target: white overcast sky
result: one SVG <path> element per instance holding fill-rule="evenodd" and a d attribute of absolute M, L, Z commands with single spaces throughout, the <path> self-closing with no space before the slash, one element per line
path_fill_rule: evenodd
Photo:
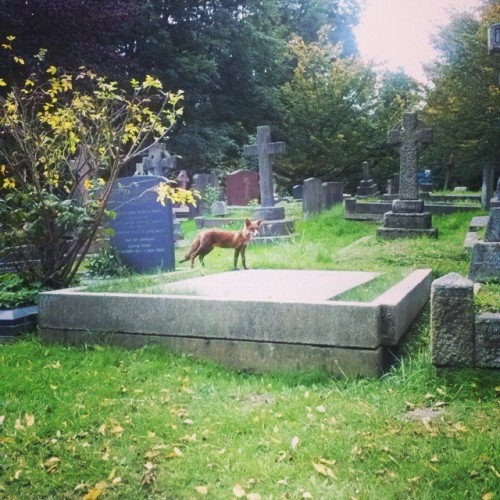
<path fill-rule="evenodd" d="M 430 35 L 436 32 L 440 25 L 446 25 L 449 17 L 449 12 L 455 10 L 461 12 L 477 7 L 483 3 L 479 0 L 365 0 L 365 7 L 361 13 L 359 25 L 354 30 L 361 55 L 365 60 L 372 60 L 394 71 L 398 66 L 402 66 L 408 74 L 422 81 L 426 80 L 421 64 L 434 59 L 435 55 L 430 44 Z"/>

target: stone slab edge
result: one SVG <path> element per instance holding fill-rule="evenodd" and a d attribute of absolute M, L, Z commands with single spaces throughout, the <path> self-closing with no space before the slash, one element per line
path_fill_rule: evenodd
<path fill-rule="evenodd" d="M 395 346 L 408 329 L 429 299 L 430 295 L 432 280 L 432 269 L 420 269 L 413 272 L 393 287 L 384 293 L 372 302 L 373 305 L 379 305 L 381 308 L 381 336 L 383 344 L 389 346 Z"/>
<path fill-rule="evenodd" d="M 39 325 L 41 332 L 60 329 L 65 330 L 128 333 L 213 339 L 238 340 L 370 349 L 377 349 L 380 345 L 381 318 L 380 307 L 368 303 L 323 301 L 319 302 L 234 299 L 190 296 L 93 293 L 69 290 L 40 293 L 39 308 Z"/>
<path fill-rule="evenodd" d="M 72 345 L 97 344 L 103 342 L 130 348 L 140 348 L 147 344 L 163 346 L 178 354 L 190 354 L 196 357 L 220 363 L 237 370 L 264 372 L 271 371 L 314 370 L 321 369 L 333 375 L 372 377 L 376 377 L 382 374 L 385 363 L 383 347 L 373 350 L 266 343 L 247 341 L 221 340 L 135 334 L 124 334 L 80 332 L 60 330 L 56 331 L 50 330 L 44 333 L 43 338 L 45 342 L 60 342 Z"/>

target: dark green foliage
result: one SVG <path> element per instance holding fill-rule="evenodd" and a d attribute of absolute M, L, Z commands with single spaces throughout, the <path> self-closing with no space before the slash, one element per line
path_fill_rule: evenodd
<path fill-rule="evenodd" d="M 116 248 L 111 246 L 112 247 L 101 249 L 97 254 L 88 256 L 87 263 L 87 271 L 91 277 L 105 278 L 112 277 L 125 277 L 130 275 L 130 270 L 124 265 L 120 256 Z"/>
<path fill-rule="evenodd" d="M 0 309 L 10 309 L 27 306 L 34 305 L 37 303 L 38 293 L 48 289 L 43 287 L 40 282 L 33 282 L 26 284 L 18 275 L 11 273 L 0 275 Z"/>

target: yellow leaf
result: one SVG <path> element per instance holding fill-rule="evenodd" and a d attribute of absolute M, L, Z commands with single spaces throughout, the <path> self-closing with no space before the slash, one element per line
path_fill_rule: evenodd
<path fill-rule="evenodd" d="M 205 486 L 196 486 L 195 488 L 196 492 L 200 494 L 201 495 L 207 495 L 208 493 L 208 488 Z"/>
<path fill-rule="evenodd" d="M 25 429 L 25 427 L 21 424 L 21 420 L 20 419 L 16 419 L 14 429 L 20 431 L 24 431 Z"/>
<path fill-rule="evenodd" d="M 120 425 L 116 425 L 110 432 L 113 434 L 117 435 L 119 438 L 122 434 L 124 429 Z"/>
<path fill-rule="evenodd" d="M 23 59 L 15 56 L 14 59 L 15 62 L 19 64 L 24 65 L 25 63 Z"/>
<path fill-rule="evenodd" d="M 98 432 L 103 435 L 105 435 L 106 429 L 106 425 L 105 423 L 103 424 L 99 427 Z"/>
<path fill-rule="evenodd" d="M 115 477 L 116 473 L 116 469 L 113 468 L 111 472 L 108 477 L 109 482 L 110 481 L 114 481 L 113 480 Z"/>
<path fill-rule="evenodd" d="M 50 74 L 55 75 L 56 71 L 57 73 L 57 68 L 53 65 L 49 67 L 46 72 Z"/>
<path fill-rule="evenodd" d="M 7 84 L 1 77 L 0 80 L 0 86 L 6 86 Z"/>
<path fill-rule="evenodd" d="M 54 472 L 58 465 L 60 461 L 60 459 L 59 458 L 54 456 L 55 457 L 52 457 L 43 464 L 44 466 L 44 468 L 46 468 L 48 472 Z"/>
<path fill-rule="evenodd" d="M 34 425 L 35 419 L 34 415 L 26 414 L 25 417 L 26 425 L 27 427 L 31 427 Z"/>
<path fill-rule="evenodd" d="M 5 38 L 9 41 L 11 41 L 15 40 L 16 37 L 12 35 L 8 36 Z"/>
<path fill-rule="evenodd" d="M 245 496 L 246 495 L 245 491 L 241 485 L 237 484 L 233 487 L 233 493 L 237 498 L 241 498 Z"/>
<path fill-rule="evenodd" d="M 335 478 L 335 476 L 332 470 L 324 465 L 320 463 L 313 463 L 313 465 L 316 471 L 320 474 L 334 478 Z"/>
<path fill-rule="evenodd" d="M 98 498 L 103 492 L 106 486 L 105 483 L 100 483 L 98 483 L 95 488 L 91 488 L 87 494 L 83 497 L 83 500 L 94 500 Z M 104 484 L 104 487 L 97 487 L 102 485 L 103 484 Z"/>
<path fill-rule="evenodd" d="M 246 498 L 249 500 L 261 500 L 261 495 L 257 493 L 249 493 Z"/>
<path fill-rule="evenodd" d="M 494 494 L 491 492 L 485 493 L 487 494 L 482 495 L 481 499 L 484 500 L 492 500 L 494 498 Z"/>

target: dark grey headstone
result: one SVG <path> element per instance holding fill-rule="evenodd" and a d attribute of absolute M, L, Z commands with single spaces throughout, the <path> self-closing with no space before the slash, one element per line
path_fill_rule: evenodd
<path fill-rule="evenodd" d="M 481 207 L 485 210 L 489 210 L 492 196 L 494 191 L 494 173 L 495 167 L 493 163 L 487 163 L 483 168 L 482 188 L 481 193 Z"/>
<path fill-rule="evenodd" d="M 343 203 L 343 182 L 326 182 L 322 184 L 322 205 L 324 210 L 330 209 L 334 204 Z"/>
<path fill-rule="evenodd" d="M 321 179 L 313 178 L 309 178 L 304 181 L 303 186 L 303 210 L 304 218 L 307 218 L 313 215 L 320 213 L 322 209 L 322 183 Z"/>
<path fill-rule="evenodd" d="M 302 199 L 303 188 L 302 184 L 297 185 L 293 186 L 292 191 L 293 200 L 294 199 Z"/>
<path fill-rule="evenodd" d="M 500 207 L 491 208 L 488 223 L 486 228 L 485 239 L 486 242 L 500 242 Z"/>
<path fill-rule="evenodd" d="M 116 212 L 116 218 L 110 221 L 109 225 L 113 228 L 115 233 L 110 240 L 112 245 L 116 247 L 120 254 L 124 263 L 137 272 L 151 271 L 155 269 L 168 270 L 175 270 L 174 234 L 172 204 L 168 201 L 164 207 L 157 200 L 157 194 L 152 190 L 161 182 L 167 181 L 164 177 L 150 176 L 135 176 L 118 179 L 115 184 L 109 203 L 108 208 Z"/>

